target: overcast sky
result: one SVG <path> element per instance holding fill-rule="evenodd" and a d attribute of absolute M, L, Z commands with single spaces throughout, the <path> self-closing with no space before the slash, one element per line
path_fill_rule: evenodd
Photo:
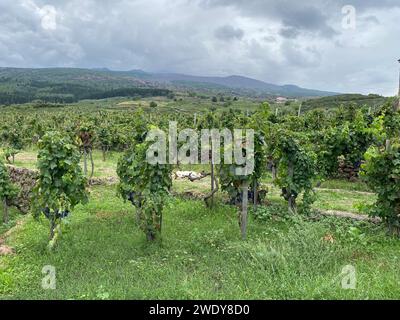
<path fill-rule="evenodd" d="M 379 93 L 393 96 L 397 91 L 400 50 L 400 0 L 309 0 L 305 1 L 277 0 L 58 0 L 51 1 L 37 0 L 0 0 L 0 66 L 27 67 L 105 67 L 118 70 L 140 69 L 157 72 L 175 72 L 199 75 L 243 75 L 278 84 L 295 84 L 309 88 L 341 92 Z M 352 8 L 345 5 L 352 5 L 356 11 L 353 17 Z"/>

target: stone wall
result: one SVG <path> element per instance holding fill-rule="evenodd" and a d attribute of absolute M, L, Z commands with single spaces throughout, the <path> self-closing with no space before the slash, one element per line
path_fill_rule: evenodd
<path fill-rule="evenodd" d="M 20 190 L 18 197 L 13 201 L 12 205 L 19 209 L 23 213 L 28 213 L 30 209 L 30 206 L 32 198 L 32 191 L 35 185 L 38 178 L 38 172 L 39 171 L 25 168 L 20 168 L 9 165 L 7 165 L 9 172 L 11 181 L 16 185 L 17 185 Z M 113 177 L 106 178 L 93 178 L 89 180 L 89 185 L 93 186 L 106 185 L 113 185 L 118 183 L 118 179 Z"/>
<path fill-rule="evenodd" d="M 350 181 L 357 181 L 358 177 L 359 177 L 360 167 L 361 163 L 356 165 L 352 164 L 350 161 L 346 160 L 344 156 L 339 156 L 338 159 L 338 174 L 339 178 L 346 179 Z"/>
<path fill-rule="evenodd" d="M 12 205 L 16 207 L 23 213 L 28 213 L 30 209 L 30 206 L 32 194 L 32 190 L 36 183 L 38 176 L 38 171 L 24 168 L 19 168 L 12 166 L 8 165 L 9 172 L 11 181 L 19 187 L 20 191 L 18 197 L 14 200 Z"/>

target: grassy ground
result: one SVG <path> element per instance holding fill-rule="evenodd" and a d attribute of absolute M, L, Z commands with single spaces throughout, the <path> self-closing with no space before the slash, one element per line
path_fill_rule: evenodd
<path fill-rule="evenodd" d="M 400 241 L 386 236 L 382 228 L 366 224 L 355 224 L 342 219 L 328 218 L 314 222 L 297 219 L 274 219 L 264 222 L 250 218 L 248 241 L 240 240 L 236 209 L 222 205 L 213 210 L 206 209 L 202 202 L 171 198 L 165 210 L 162 242 L 149 245 L 146 241 L 144 235 L 135 225 L 133 208 L 116 197 L 114 187 L 97 187 L 92 190 L 90 203 L 75 210 L 68 224 L 64 226 L 64 234 L 54 252 L 50 253 L 46 250 L 48 238 L 48 225 L 46 219 L 36 222 L 29 216 L 22 218 L 24 222 L 7 240 L 7 244 L 17 248 L 14 256 L 0 257 L 0 297 L 16 299 L 141 299 L 274 299 L 282 298 L 310 299 L 357 299 L 398 298 L 400 294 L 398 266 L 400 257 Z M 46 264 L 56 267 L 57 290 L 43 290 L 41 286 L 42 269 Z M 347 264 L 356 267 L 357 286 L 355 290 L 346 290 L 341 288 L 342 270 Z"/>
<path fill-rule="evenodd" d="M 106 157 L 106 161 L 103 161 L 103 157 L 101 151 L 97 150 L 93 150 L 93 159 L 95 164 L 94 177 L 117 177 L 116 170 L 117 166 L 117 162 L 121 154 L 117 152 L 109 152 Z M 18 167 L 23 167 L 31 169 L 35 169 L 37 161 L 37 150 L 33 148 L 21 151 L 15 156 L 15 161 L 14 165 Z M 90 161 L 88 158 L 88 170 L 90 173 Z M 2 149 L 0 147 L 0 154 L 2 153 Z M 83 169 L 83 160 L 81 163 Z"/>

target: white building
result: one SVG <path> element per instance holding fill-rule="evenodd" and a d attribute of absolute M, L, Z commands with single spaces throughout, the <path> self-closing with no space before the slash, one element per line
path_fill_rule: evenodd
<path fill-rule="evenodd" d="M 277 103 L 285 103 L 289 100 L 287 98 L 283 97 L 277 97 L 276 100 Z"/>

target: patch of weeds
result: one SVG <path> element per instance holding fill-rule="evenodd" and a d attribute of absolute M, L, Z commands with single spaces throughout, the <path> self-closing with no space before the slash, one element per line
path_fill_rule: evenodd
<path fill-rule="evenodd" d="M 291 220 L 295 221 L 286 233 L 279 233 L 275 239 L 269 240 L 264 239 L 252 244 L 244 244 L 241 253 L 242 257 L 254 265 L 254 267 L 276 274 L 280 273 L 286 277 L 293 275 L 311 276 L 315 273 L 328 272 L 336 266 L 340 257 L 344 256 L 347 252 L 335 241 L 329 241 L 325 240 L 327 230 L 322 224 L 314 222 L 312 223 L 304 221 L 301 217 L 296 217 Z"/>
<path fill-rule="evenodd" d="M 254 216 L 255 220 L 262 221 L 264 221 L 263 222 L 272 220 L 275 221 L 285 221 L 291 218 L 292 215 L 289 212 L 286 206 L 282 204 L 278 203 L 273 203 L 267 206 L 258 206 L 256 210 L 253 208 L 250 209 L 250 214 Z"/>

